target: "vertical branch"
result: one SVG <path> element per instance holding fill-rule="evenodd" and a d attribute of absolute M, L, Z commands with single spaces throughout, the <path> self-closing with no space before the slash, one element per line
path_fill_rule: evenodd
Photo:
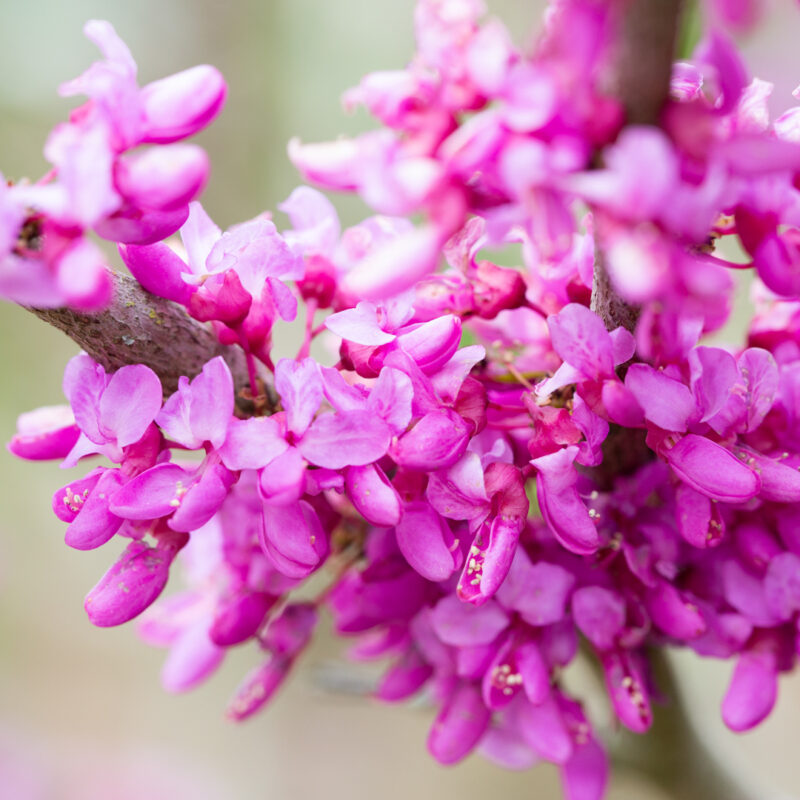
<path fill-rule="evenodd" d="M 622 102 L 628 124 L 656 125 L 669 92 L 669 85 L 674 51 L 677 42 L 682 0 L 616 0 L 617 35 L 612 54 L 613 61 L 607 74 L 605 91 Z M 615 293 L 605 268 L 602 250 L 602 231 L 599 224 L 596 230 L 597 242 L 591 301 L 591 309 L 601 317 L 609 330 L 621 326 L 633 331 L 640 311 L 627 303 Z"/>
<path fill-rule="evenodd" d="M 651 125 L 657 123 L 662 108 L 668 96 L 673 57 L 677 41 L 682 0 L 623 0 L 617 3 L 619 12 L 618 35 L 613 54 L 613 61 L 609 75 L 608 91 L 622 103 L 626 113 L 626 123 L 632 125 Z"/>
<path fill-rule="evenodd" d="M 615 760 L 644 773 L 657 785 L 683 800 L 706 800 L 713 797 L 724 797 L 730 800 L 746 800 L 747 795 L 712 757 L 692 729 L 670 668 L 662 654 L 653 652 L 651 658 L 659 685 L 669 699 L 668 705 L 657 710 L 652 730 L 644 737 L 624 735 L 615 748 Z M 668 96 L 672 63 L 678 35 L 683 0 L 620 0 L 616 3 L 619 15 L 616 41 L 606 91 L 620 100 L 625 110 L 627 124 L 656 125 Z M 633 331 L 640 309 L 627 303 L 616 294 L 604 266 L 602 231 L 598 229 L 592 290 L 591 307 L 602 319 L 609 330 L 621 326 Z M 641 443 L 636 440 L 634 431 L 618 428 L 610 438 L 609 459 L 604 458 L 600 476 L 613 480 L 613 474 L 619 474 L 621 463 L 636 459 L 641 452 Z"/>

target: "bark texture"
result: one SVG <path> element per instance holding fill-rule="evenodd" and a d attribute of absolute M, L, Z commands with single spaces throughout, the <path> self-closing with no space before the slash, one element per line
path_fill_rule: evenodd
<path fill-rule="evenodd" d="M 668 95 L 673 56 L 678 36 L 682 0 L 618 0 L 617 38 L 614 44 L 613 61 L 606 80 L 606 92 L 621 101 L 626 115 L 626 124 L 656 125 Z M 602 249 L 602 225 L 596 227 L 597 246 L 592 290 L 591 307 L 603 320 L 609 330 L 622 326 L 632 331 L 638 319 L 639 309 L 623 301 L 614 291 L 605 267 Z"/>
<path fill-rule="evenodd" d="M 151 368 L 161 380 L 165 397 L 177 390 L 179 376 L 195 377 L 208 360 L 222 354 L 233 373 L 237 397 L 250 386 L 244 354 L 240 349 L 221 346 L 210 327 L 193 320 L 182 307 L 146 292 L 132 277 L 114 274 L 114 297 L 108 308 L 96 314 L 83 314 L 67 308 L 45 309 L 34 308 L 28 309 L 41 319 L 65 333 L 109 372 L 126 365 L 141 363 Z"/>
<path fill-rule="evenodd" d="M 673 57 L 677 41 L 682 4 L 682 0 L 622 0 L 620 4 L 619 34 L 615 48 L 613 65 L 609 75 L 609 93 L 621 101 L 625 109 L 627 124 L 655 124 L 668 96 Z"/>
<path fill-rule="evenodd" d="M 669 701 L 655 712 L 653 728 L 644 737 L 625 733 L 612 742 L 614 761 L 644 773 L 659 787 L 680 800 L 751 800 L 748 792 L 738 785 L 702 744 L 688 718 L 671 667 L 660 653 L 653 652 L 651 656 L 658 685 Z M 669 83 L 683 0 L 620 0 L 621 15 L 613 65 L 609 78 L 608 92 L 623 102 L 627 124 L 657 124 L 669 91 Z M 603 263 L 601 232 L 597 237 L 591 307 L 603 320 L 609 330 L 621 325 L 632 331 L 638 319 L 639 309 L 623 301 L 614 291 Z M 604 447 L 604 459 L 599 476 L 601 484 L 640 465 L 644 453 L 651 455 L 638 432 L 614 427 Z"/>

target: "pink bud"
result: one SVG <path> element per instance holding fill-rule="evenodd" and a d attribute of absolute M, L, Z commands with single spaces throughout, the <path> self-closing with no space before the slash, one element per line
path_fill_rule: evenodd
<path fill-rule="evenodd" d="M 344 368 L 353 370 L 360 376 L 366 378 L 374 378 L 379 375 L 381 367 L 378 359 L 374 358 L 377 348 L 373 346 L 367 346 L 355 344 L 347 340 L 343 340 L 340 349 L 340 357 Z"/>
<path fill-rule="evenodd" d="M 701 636 L 706 630 L 705 620 L 696 605 L 683 599 L 680 593 L 672 584 L 662 580 L 657 586 L 649 590 L 645 598 L 645 606 L 655 626 L 671 637 L 680 640 L 690 640 Z"/>
<path fill-rule="evenodd" d="M 396 702 L 403 701 L 417 692 L 427 681 L 433 673 L 433 667 L 425 661 L 415 649 L 411 649 L 393 664 L 389 668 L 382 677 L 376 691 L 376 696 L 380 699 L 387 702 Z"/>
<path fill-rule="evenodd" d="M 473 295 L 470 285 L 462 275 L 433 275 L 420 281 L 414 287 L 414 302 L 415 318 L 423 321 L 437 318 L 444 314 L 453 313 L 460 315 L 473 310 Z"/>
<path fill-rule="evenodd" d="M 331 307 L 336 290 L 336 275 L 334 266 L 325 256 L 318 254 L 313 254 L 306 258 L 306 267 L 304 277 L 297 282 L 297 286 L 304 300 L 308 301 L 313 298 L 316 302 L 318 308 L 323 309 Z"/>
<path fill-rule="evenodd" d="M 359 159 L 360 151 L 358 142 L 354 140 L 342 139 L 331 142 L 310 144 L 303 145 L 298 139 L 294 138 L 288 143 L 288 156 L 293 165 L 299 170 L 306 180 L 317 183 L 329 188 L 346 191 L 352 191 L 358 187 L 354 177 L 358 172 L 354 168 Z"/>
<path fill-rule="evenodd" d="M 762 499 L 780 503 L 795 503 L 800 502 L 800 473 L 797 468 L 788 465 L 778 460 L 770 458 L 744 447 L 738 447 L 733 451 L 741 460 L 757 472 L 761 481 L 761 488 L 759 495 Z"/>
<path fill-rule="evenodd" d="M 734 529 L 733 542 L 738 556 L 743 566 L 750 567 L 756 574 L 761 575 L 769 564 L 783 553 L 784 549 L 767 526 L 753 522 L 743 522 Z"/>
<path fill-rule="evenodd" d="M 457 543 L 447 522 L 425 501 L 407 503 L 396 529 L 397 544 L 409 565 L 427 580 L 434 581 L 446 580 L 457 568 L 460 562 L 460 554 Z"/>
<path fill-rule="evenodd" d="M 501 310 L 517 308 L 524 304 L 527 287 L 521 273 L 513 269 L 500 267 L 487 261 L 480 261 L 477 268 L 477 278 L 474 283 L 474 297 L 478 315 L 485 319 L 494 319 Z"/>
<path fill-rule="evenodd" d="M 645 732 L 652 723 L 652 714 L 648 693 L 643 676 L 635 655 L 626 651 L 611 651 L 601 655 L 601 662 L 605 675 L 607 689 L 617 716 L 624 725 L 633 731 L 639 733 Z"/>
<path fill-rule="evenodd" d="M 186 283 L 180 275 L 188 269 L 182 259 L 167 245 L 161 242 L 145 246 L 119 244 L 118 248 L 121 258 L 136 279 L 146 291 L 181 304 L 187 304 L 195 288 Z"/>
<path fill-rule="evenodd" d="M 599 744 L 593 738 L 576 747 L 571 758 L 562 768 L 562 778 L 566 800 L 601 800 L 605 795 L 609 772 L 608 759 Z"/>
<path fill-rule="evenodd" d="M 289 447 L 285 452 L 274 459 L 261 470 L 259 481 L 259 491 L 264 502 L 273 505 L 283 505 L 295 502 L 302 496 L 306 469 L 305 462 L 299 450 L 294 447 Z"/>
<path fill-rule="evenodd" d="M 113 289 L 109 271 L 106 266 L 107 261 L 101 250 L 87 238 L 79 237 L 60 256 L 56 263 L 56 283 L 65 300 L 65 304 L 85 312 L 97 311 L 105 307 L 111 300 Z"/>
<path fill-rule="evenodd" d="M 584 555 L 593 553 L 600 547 L 600 538 L 594 521 L 579 494 L 576 487 L 578 476 L 574 466 L 574 460 L 578 452 L 577 446 L 571 445 L 553 453 L 533 459 L 529 462 L 537 469 L 537 496 L 543 517 L 553 534 L 563 546 L 572 552 Z"/>
<path fill-rule="evenodd" d="M 142 89 L 141 97 L 144 113 L 144 133 L 142 141 L 146 143 L 168 143 L 192 136 L 208 125 L 220 112 L 226 98 L 227 86 L 220 72 L 210 65 L 200 65 L 149 84 Z"/>
<path fill-rule="evenodd" d="M 274 604 L 277 598 L 271 596 L 264 593 L 243 590 L 220 602 L 218 607 L 209 634 L 211 640 L 219 646 L 226 647 L 241 643 L 255 634 L 263 621 L 268 611 Z"/>
<path fill-rule="evenodd" d="M 699 548 L 714 547 L 720 543 L 725 531 L 725 523 L 717 503 L 712 503 L 707 496 L 696 491 L 686 484 L 680 483 L 676 489 L 676 506 L 678 529 L 685 540 L 690 544 Z"/>
<path fill-rule="evenodd" d="M 303 501 L 280 505 L 263 505 L 264 526 L 259 532 L 259 541 L 265 553 L 280 572 L 288 577 L 305 577 L 313 571 L 328 553 L 328 541 L 317 514 L 308 502 Z"/>
<path fill-rule="evenodd" d="M 175 210 L 184 206 L 200 194 L 208 178 L 209 168 L 208 158 L 204 150 L 198 146 L 186 144 L 177 144 L 160 147 L 155 147 L 125 155 L 115 163 L 115 182 L 117 190 L 132 204 L 140 207 L 163 211 Z"/>
<path fill-rule="evenodd" d="M 626 608 L 624 599 L 618 592 L 599 586 L 585 586 L 574 591 L 571 602 L 573 616 L 577 627 L 587 637 L 594 647 L 601 651 L 611 650 L 624 626 L 626 618 Z"/>
<path fill-rule="evenodd" d="M 263 642 L 266 647 L 277 653 L 294 657 L 307 645 L 318 621 L 318 612 L 316 606 L 309 602 L 298 602 L 287 605 L 283 612 L 271 622 L 263 638 Z"/>
<path fill-rule="evenodd" d="M 768 651 L 751 651 L 743 654 L 737 664 L 729 687 L 722 704 L 722 716 L 726 725 L 733 730 L 739 732 L 749 730 L 763 720 L 771 711 L 775 703 L 777 694 L 777 671 L 774 653 Z"/>
<path fill-rule="evenodd" d="M 772 559 L 765 575 L 764 588 L 765 599 L 770 610 L 781 620 L 789 620 L 796 611 L 800 610 L 800 557 L 790 552 L 785 552 Z"/>
<path fill-rule="evenodd" d="M 17 457 L 29 460 L 42 460 L 64 458 L 70 451 L 80 435 L 80 430 L 74 423 L 73 415 L 68 406 L 52 406 L 37 409 L 20 415 L 17 421 L 17 431 L 7 446 L 8 450 Z"/>
<path fill-rule="evenodd" d="M 251 309 L 253 298 L 244 288 L 235 270 L 231 269 L 223 273 L 210 276 L 196 292 L 189 297 L 188 310 L 193 317 L 201 322 L 218 321 L 234 327 L 242 323 Z"/>
<path fill-rule="evenodd" d="M 484 705 L 479 687 L 468 683 L 462 683 L 453 693 L 441 710 L 430 731 L 427 742 L 430 753 L 442 764 L 453 764 L 465 758 L 477 744 L 489 726 L 491 711 Z"/>
<path fill-rule="evenodd" d="M 86 597 L 84 606 L 91 622 L 98 627 L 109 627 L 122 624 L 134 618 L 151 605 L 162 592 L 168 579 L 170 565 L 181 545 L 189 540 L 187 535 L 182 540 L 173 539 L 174 544 L 152 547 L 140 541 L 134 541 L 125 550 L 119 559 L 108 571 Z"/>
<path fill-rule="evenodd" d="M 389 454 L 398 464 L 407 468 L 430 471 L 451 466 L 461 457 L 467 445 L 470 433 L 470 428 L 459 415 L 447 408 L 428 412 L 410 431 L 392 444 Z"/>
<path fill-rule="evenodd" d="M 429 374 L 437 372 L 452 356 L 458 348 L 461 338 L 461 319 L 453 315 L 447 315 L 419 325 L 412 330 L 400 334 L 397 339 L 398 346 L 413 359 L 423 371 Z"/>
<path fill-rule="evenodd" d="M 401 511 L 401 503 L 400 498 L 382 470 L 375 464 L 351 467 L 347 470 L 346 487 L 347 494 L 356 508 L 364 517 L 368 521 L 377 526 L 391 527 L 397 524 L 400 519 Z"/>
<path fill-rule="evenodd" d="M 521 733 L 526 743 L 545 759 L 554 763 L 564 765 L 573 754 L 573 743 L 563 715 L 554 698 L 550 696 L 537 706 L 527 702 L 522 704 L 519 714 Z"/>
<path fill-rule="evenodd" d="M 96 548 L 107 542 L 115 534 L 122 524 L 123 520 L 109 511 L 109 497 L 123 482 L 121 471 L 114 469 L 104 470 L 97 484 L 85 499 L 75 519 L 66 530 L 65 539 L 67 545 L 80 550 L 87 550 Z"/>
<path fill-rule="evenodd" d="M 694 434 L 689 434 L 679 439 L 675 445 L 664 453 L 667 462 L 680 479 L 699 492 L 713 499 L 731 503 L 743 502 L 756 495 L 760 490 L 761 482 L 757 473 L 728 450 L 707 438 Z"/>
<path fill-rule="evenodd" d="M 281 685 L 287 676 L 292 663 L 290 658 L 280 655 L 273 655 L 266 662 L 249 673 L 237 689 L 227 708 L 227 716 L 237 721 L 244 720 L 256 712 L 269 701 Z"/>
<path fill-rule="evenodd" d="M 486 386 L 480 381 L 468 376 L 463 382 L 460 388 L 453 408 L 460 416 L 474 427 L 473 433 L 478 433 L 486 427 L 486 411 L 488 402 Z"/>
<path fill-rule="evenodd" d="M 201 621 L 184 630 L 172 646 L 161 673 L 161 682 L 166 691 L 174 693 L 185 692 L 195 687 L 211 675 L 221 662 L 225 651 L 210 640 L 206 619 Z"/>
<path fill-rule="evenodd" d="M 540 649 L 535 642 L 529 641 L 516 648 L 516 659 L 518 670 L 523 682 L 523 687 L 528 700 L 535 705 L 541 704 L 547 699 L 551 688 L 550 671 L 547 663 Z"/>
<path fill-rule="evenodd" d="M 128 244 L 147 245 L 163 240 L 177 231 L 187 219 L 189 214 L 188 205 L 166 211 L 148 210 L 129 205 L 120 211 L 98 223 L 93 230 L 102 238 L 111 241 Z"/>

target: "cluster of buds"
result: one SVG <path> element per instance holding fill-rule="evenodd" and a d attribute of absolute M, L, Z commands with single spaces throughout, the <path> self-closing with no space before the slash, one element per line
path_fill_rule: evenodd
<path fill-rule="evenodd" d="M 267 213 L 222 233 L 194 199 L 205 179 L 206 159 L 194 146 L 174 144 L 212 119 L 226 93 L 217 72 L 202 66 L 138 90 L 131 55 L 106 23 L 88 25 L 107 57 L 64 90 L 91 96 L 49 140 L 55 171 L 37 186 L 0 187 L 0 293 L 18 303 L 96 308 L 109 301 L 94 259 L 67 259 L 89 230 L 120 243 L 121 258 L 145 290 L 175 303 L 247 358 L 254 409 L 242 412 L 227 362 L 217 356 L 164 399 L 160 377 L 143 363 L 108 372 L 84 353 L 69 362 L 63 383 L 68 405 L 23 414 L 9 449 L 27 459 L 61 459 L 68 468 L 100 455 L 107 461 L 56 492 L 53 505 L 71 547 L 89 550 L 122 539 L 123 553 L 86 597 L 86 614 L 99 627 L 136 619 L 144 640 L 170 649 L 161 679 L 169 691 L 185 691 L 211 676 L 229 648 L 249 642 L 263 655 L 229 704 L 229 716 L 243 720 L 269 701 L 306 647 L 324 606 L 358 659 L 390 659 L 375 694 L 392 703 L 424 691 L 438 709 L 427 745 L 441 763 L 455 763 L 476 749 L 505 767 L 524 768 L 543 758 L 560 767 L 568 800 L 600 800 L 609 771 L 600 735 L 560 677 L 584 644 L 604 675 L 609 701 L 622 725 L 642 734 L 652 725 L 655 688 L 647 653 L 670 645 L 737 662 L 721 715 L 736 732 L 756 726 L 774 707 L 779 673 L 792 669 L 800 652 L 800 280 L 800 109 L 769 121 L 769 84 L 750 78 L 723 26 L 738 29 L 755 21 L 758 4 L 715 0 L 705 10 L 716 25 L 685 62 L 676 63 L 659 125 L 627 126 L 623 104 L 605 90 L 625 3 L 557 0 L 533 52 L 520 52 L 499 20 L 483 23 L 480 0 L 420 0 L 415 13 L 418 53 L 406 70 L 371 74 L 345 96 L 346 105 L 364 104 L 384 126 L 355 140 L 288 147 L 303 176 L 327 189 L 357 192 L 377 213 L 344 232 L 332 203 L 318 190 L 302 185 L 279 207 L 289 220 L 282 229 Z M 702 343 L 731 316 L 732 268 L 755 270 L 755 313 L 744 341 L 728 348 Z M 589 310 L 597 253 L 614 298 L 637 311 L 627 326 Z M 295 319 L 305 307 L 305 337 L 295 358 L 275 357 L 272 327 Z M 188 589 L 158 600 L 175 564 L 181 565 Z M 318 336 L 339 349 L 327 364 L 309 355 Z M 750 262 L 725 257 L 725 240 L 739 240 Z M 501 251 L 522 252 L 519 267 L 499 266 Z M 302 586 L 327 582 L 313 600 Z"/>
<path fill-rule="evenodd" d="M 110 303 L 112 288 L 102 252 L 87 235 L 91 231 L 108 241 L 140 244 L 159 241 L 176 232 L 187 220 L 190 202 L 202 192 L 209 173 L 208 155 L 199 146 L 182 143 L 209 124 L 222 109 L 226 95 L 226 83 L 217 69 L 204 64 L 140 87 L 136 83 L 137 67 L 127 47 L 107 21 L 89 21 L 84 32 L 101 50 L 106 60 L 93 64 L 83 75 L 60 86 L 61 96 L 87 95 L 89 100 L 71 113 L 69 121 L 56 126 L 46 142 L 45 157 L 54 167 L 34 185 L 22 184 L 7 186 L 0 174 L 0 296 L 22 304 L 50 307 L 66 305 L 82 310 L 97 310 Z"/>

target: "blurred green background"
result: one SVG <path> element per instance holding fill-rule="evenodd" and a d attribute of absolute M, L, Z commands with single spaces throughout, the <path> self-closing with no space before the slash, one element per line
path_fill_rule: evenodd
<path fill-rule="evenodd" d="M 84 554 L 63 545 L 63 526 L 50 513 L 50 495 L 69 478 L 56 467 L 15 461 L 2 449 L 0 467 L 0 800 L 111 800 L 181 798 L 205 800 L 273 798 L 277 800 L 397 798 L 560 798 L 555 770 L 547 765 L 523 774 L 507 773 L 475 757 L 453 770 L 437 766 L 423 748 L 431 713 L 421 707 L 382 707 L 355 692 L 370 676 L 339 665 L 339 646 L 323 635 L 306 657 L 297 676 L 266 712 L 241 727 L 224 721 L 221 713 L 231 692 L 258 656 L 250 649 L 234 652 L 214 679 L 192 694 L 176 697 L 163 693 L 157 681 L 163 654 L 140 643 L 131 627 L 101 631 L 87 623 L 82 598 L 121 550 L 116 542 Z M 364 114 L 345 115 L 339 96 L 370 70 L 403 67 L 413 48 L 411 0 L 136 0 L 1 0 L 0 9 L 0 167 L 8 178 L 37 177 L 46 169 L 41 150 L 48 131 L 73 105 L 55 95 L 57 84 L 80 73 L 98 54 L 80 32 L 85 19 L 110 19 L 139 61 L 141 84 L 204 61 L 216 65 L 227 77 L 231 91 L 223 116 L 198 139 L 210 152 L 214 170 L 204 203 L 221 227 L 276 207 L 298 182 L 285 154 L 287 139 L 322 140 L 364 129 L 371 124 Z M 800 737 L 800 681 L 783 679 L 778 711 L 758 732 L 737 738 L 723 730 L 717 712 L 730 667 L 684 655 L 679 660 L 680 675 L 697 727 L 718 758 L 758 788 L 756 797 L 800 797 L 800 771 L 790 745 Z M 19 309 L 5 305 L 0 310 L 0 438 L 8 440 L 18 414 L 33 407 L 62 402 L 60 383 L 63 365 L 76 350 L 66 339 Z M 775 0 L 769 21 L 744 46 L 754 73 L 776 83 L 775 110 L 791 105 L 789 93 L 800 80 L 800 15 L 790 0 Z M 488 4 L 523 44 L 540 15 L 543 2 L 495 0 Z M 611 799 L 656 800 L 667 795 L 623 769 L 614 777 Z M 336 199 L 345 222 L 356 222 L 362 210 L 356 199 Z"/>

